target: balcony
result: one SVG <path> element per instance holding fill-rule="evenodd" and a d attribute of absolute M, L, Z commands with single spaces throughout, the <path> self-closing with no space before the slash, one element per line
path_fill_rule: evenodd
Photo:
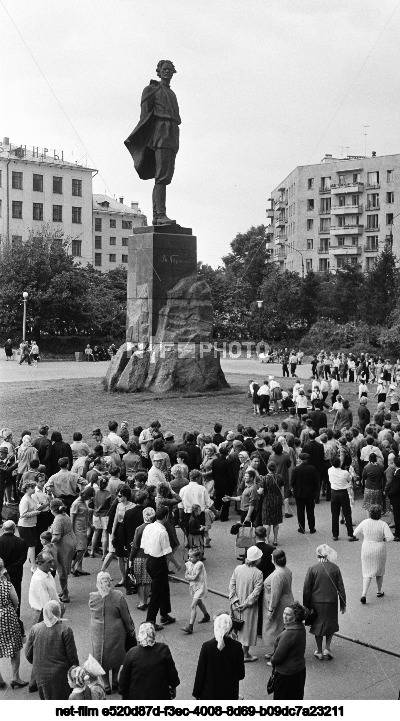
<path fill-rule="evenodd" d="M 285 223 L 285 217 L 284 215 L 280 215 L 275 221 L 275 226 L 276 228 L 280 227 L 284 227 Z"/>
<path fill-rule="evenodd" d="M 322 209 L 320 207 L 318 211 L 319 215 L 330 215 L 331 213 L 331 209 Z"/>
<path fill-rule="evenodd" d="M 367 243 L 365 247 L 364 248 L 364 252 L 367 253 L 377 253 L 378 251 L 378 246 L 377 244 L 373 244 L 373 245 Z"/>
<path fill-rule="evenodd" d="M 270 225 L 266 227 L 265 232 L 265 237 L 269 239 L 272 239 L 273 237 L 274 230 L 272 225 Z"/>
<path fill-rule="evenodd" d="M 331 186 L 324 186 L 319 188 L 319 193 L 321 194 L 326 193 L 330 193 L 331 191 Z"/>
<path fill-rule="evenodd" d="M 274 208 L 276 210 L 283 210 L 285 207 L 285 203 L 284 199 L 280 199 L 275 201 Z"/>
<path fill-rule="evenodd" d="M 277 233 L 275 236 L 275 242 L 278 243 L 286 242 L 287 241 L 287 237 L 286 234 L 282 233 Z"/>
<path fill-rule="evenodd" d="M 319 228 L 318 231 L 319 234 L 329 234 L 330 232 L 330 226 L 326 228 Z"/>
<path fill-rule="evenodd" d="M 354 224 L 355 225 L 331 226 L 330 231 L 330 235 L 361 235 L 364 229 L 364 225 Z"/>
<path fill-rule="evenodd" d="M 367 183 L 365 187 L 366 187 L 367 190 L 374 189 L 379 189 L 380 187 L 380 183 Z"/>
<path fill-rule="evenodd" d="M 319 254 L 329 254 L 329 246 L 325 246 L 327 247 L 321 247 L 317 248 L 318 255 Z"/>
<path fill-rule="evenodd" d="M 366 209 L 367 213 L 368 211 L 371 212 L 378 211 L 380 208 L 380 203 L 378 202 L 377 204 L 373 205 L 367 204 Z"/>
<path fill-rule="evenodd" d="M 274 209 L 270 208 L 269 207 L 266 211 L 267 218 L 272 219 L 274 218 Z"/>
<path fill-rule="evenodd" d="M 375 233 L 379 232 L 380 228 L 378 224 L 377 226 L 373 227 L 370 227 L 366 226 L 365 229 L 366 232 Z"/>
<path fill-rule="evenodd" d="M 331 213 L 336 215 L 353 214 L 355 215 L 363 213 L 363 204 L 359 204 L 357 205 L 333 205 L 331 209 Z"/>
<path fill-rule="evenodd" d="M 275 249 L 274 255 L 274 259 L 277 260 L 282 260 L 286 259 L 287 255 L 286 248 L 281 248 L 279 249 Z"/>
<path fill-rule="evenodd" d="M 356 193 L 363 192 L 364 190 L 364 183 L 360 182 L 349 182 L 351 183 L 335 184 L 331 184 L 331 188 L 332 194 Z"/>
<path fill-rule="evenodd" d="M 361 255 L 362 251 L 362 247 L 353 245 L 338 245 L 334 244 L 336 245 L 331 245 L 329 250 L 330 254 L 337 255 Z"/>

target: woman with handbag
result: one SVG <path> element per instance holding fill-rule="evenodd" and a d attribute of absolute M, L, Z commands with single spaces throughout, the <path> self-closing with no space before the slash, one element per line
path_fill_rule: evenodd
<path fill-rule="evenodd" d="M 268 682 L 267 689 L 268 694 L 274 693 L 274 700 L 303 700 L 306 675 L 305 653 L 306 643 L 306 634 L 304 625 L 305 609 L 297 601 L 285 608 L 283 612 L 283 619 L 284 629 L 278 637 L 275 643 L 275 649 L 271 659 L 273 670 L 272 674 Z"/>
<path fill-rule="evenodd" d="M 240 517 L 241 523 L 252 522 L 255 520 L 256 513 L 258 502 L 258 498 L 256 482 L 256 470 L 249 468 L 244 472 L 244 480 L 245 486 L 241 496 L 231 496 L 225 495 L 222 499 L 223 503 L 232 501 L 232 500 L 240 502 Z"/>
<path fill-rule="evenodd" d="M 263 585 L 263 576 L 261 571 L 257 567 L 262 557 L 262 552 L 260 548 L 254 545 L 248 549 L 247 556 L 244 564 L 238 565 L 235 569 L 230 581 L 229 588 L 229 598 L 233 616 L 239 613 L 239 617 L 243 620 L 243 624 L 241 628 L 237 630 L 237 639 L 242 644 L 245 662 L 252 662 L 257 661 L 257 657 L 250 654 L 249 651 L 250 646 L 255 646 L 257 642 L 258 598 L 261 592 Z"/>

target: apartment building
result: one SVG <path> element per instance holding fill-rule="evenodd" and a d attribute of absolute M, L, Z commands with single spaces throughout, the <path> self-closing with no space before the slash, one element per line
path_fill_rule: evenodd
<path fill-rule="evenodd" d="M 14 242 L 27 240 L 29 233 L 40 232 L 45 224 L 52 230 L 62 231 L 65 238 L 70 238 L 70 253 L 84 265 L 92 262 L 92 177 L 96 170 L 79 164 L 65 161 L 63 151 L 59 151 L 11 144 L 8 138 L 3 138 L 0 148 L 0 242 Z"/>
<path fill-rule="evenodd" d="M 133 227 L 143 226 L 147 225 L 146 216 L 142 214 L 137 202 L 132 202 L 130 206 L 124 205 L 124 197 L 117 200 L 106 195 L 93 194 L 93 265 L 99 270 L 106 272 L 120 265 L 128 265 L 128 240 Z"/>
<path fill-rule="evenodd" d="M 271 221 L 267 229 L 267 242 L 271 252 L 271 257 L 282 270 L 287 269 L 304 275 L 308 271 L 334 271 L 348 265 L 359 266 L 365 272 L 372 266 L 377 256 L 389 243 L 396 254 L 400 256 L 400 154 L 377 156 L 374 151 L 371 157 L 349 156 L 341 159 L 326 155 L 319 164 L 298 166 L 272 191 L 267 216 Z"/>

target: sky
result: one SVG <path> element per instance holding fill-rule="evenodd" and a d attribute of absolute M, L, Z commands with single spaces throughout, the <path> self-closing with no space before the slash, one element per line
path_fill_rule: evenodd
<path fill-rule="evenodd" d="M 12 143 L 64 150 L 64 158 L 96 168 L 99 172 L 93 182 L 93 191 L 138 202 L 150 225 L 152 181 L 140 181 L 124 142 L 139 120 L 141 91 L 155 75 L 158 59 L 172 59 L 177 70 L 171 85 L 177 95 L 182 120 L 180 146 L 173 180 L 167 191 L 167 213 L 182 226 L 191 227 L 198 240 L 198 259 L 217 268 L 236 234 L 246 232 L 252 225 L 267 224 L 266 213 L 270 191 L 297 166 L 319 162 L 327 152 L 335 156 L 364 153 L 365 141 L 368 156 L 373 149 L 380 155 L 400 152 L 399 130 L 400 92 L 400 43 L 400 0 L 335 0 L 331 3 L 315 0 L 0 0 L 2 90 L 0 139 L 7 135 Z"/>

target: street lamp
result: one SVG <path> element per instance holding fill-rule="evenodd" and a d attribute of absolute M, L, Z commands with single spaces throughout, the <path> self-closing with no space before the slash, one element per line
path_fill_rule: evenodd
<path fill-rule="evenodd" d="M 23 310 L 23 335 L 22 340 L 25 341 L 26 327 L 26 308 L 28 296 L 28 292 L 24 291 L 22 295 L 23 297 L 23 301 L 24 305 Z"/>
<path fill-rule="evenodd" d="M 262 319 L 262 312 L 263 300 L 256 300 L 257 306 L 260 312 L 259 317 L 259 339 L 261 343 L 261 339 Z"/>

